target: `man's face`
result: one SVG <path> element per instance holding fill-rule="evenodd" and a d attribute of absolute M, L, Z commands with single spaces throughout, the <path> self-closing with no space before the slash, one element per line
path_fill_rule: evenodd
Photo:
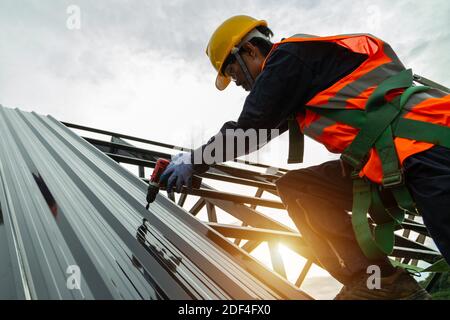
<path fill-rule="evenodd" d="M 255 80 L 261 71 L 261 67 L 264 60 L 264 58 L 261 54 L 258 48 L 250 43 L 245 43 L 240 51 L 240 54 L 250 73 Z M 228 64 L 224 70 L 224 75 L 231 77 L 232 81 L 236 82 L 236 85 L 242 87 L 245 91 L 249 91 L 252 89 L 250 84 L 247 79 L 244 72 L 241 67 L 239 63 L 235 58 L 234 61 Z"/>

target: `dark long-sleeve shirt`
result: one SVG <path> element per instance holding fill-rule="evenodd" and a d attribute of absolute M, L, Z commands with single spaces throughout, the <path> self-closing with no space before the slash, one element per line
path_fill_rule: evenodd
<path fill-rule="evenodd" d="M 246 99 L 241 113 L 237 121 L 229 121 L 224 124 L 218 133 L 197 151 L 203 150 L 213 143 L 216 139 L 221 138 L 224 142 L 221 147 L 224 151 L 228 147 L 226 142 L 238 139 L 229 136 L 233 130 L 264 129 L 278 129 L 280 134 L 288 130 L 287 119 L 295 113 L 304 111 L 303 106 L 313 97 L 356 69 L 367 57 L 366 55 L 355 53 L 334 43 L 308 41 L 310 42 L 285 43 L 280 45 L 268 58 L 264 69 L 257 78 L 251 91 Z M 235 148 L 234 153 L 216 162 L 228 161 L 257 150 L 270 140 L 270 135 L 266 141 L 258 141 L 256 145 L 247 141 L 244 148 Z M 195 171 L 200 172 L 204 171 L 209 167 L 204 164 L 199 165 L 197 157 Z"/>

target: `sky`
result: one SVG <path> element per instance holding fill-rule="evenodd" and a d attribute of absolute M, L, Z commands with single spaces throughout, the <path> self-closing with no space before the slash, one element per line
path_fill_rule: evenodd
<path fill-rule="evenodd" d="M 192 0 L 0 0 L 0 105 L 45 114 L 49 114 L 60 120 L 189 147 L 197 147 L 217 132 L 224 122 L 238 118 L 247 93 L 233 85 L 221 93 L 214 87 L 215 73 L 205 53 L 210 35 L 222 21 L 234 15 L 243 14 L 267 20 L 275 35 L 273 41 L 299 33 L 325 36 L 349 33 L 372 33 L 390 44 L 405 65 L 417 73 L 449 87 L 448 73 L 450 66 L 450 3 L 446 0 L 415 1 L 411 0 L 387 1 L 313 0 L 256 0 L 252 1 L 236 0 L 220 1 Z M 287 136 L 283 135 L 263 148 L 256 159 L 275 166 L 295 168 L 300 165 L 286 165 L 287 153 Z M 337 158 L 321 146 L 307 138 L 304 167 Z M 80 10 L 79 28 L 73 28 L 73 6 Z"/>

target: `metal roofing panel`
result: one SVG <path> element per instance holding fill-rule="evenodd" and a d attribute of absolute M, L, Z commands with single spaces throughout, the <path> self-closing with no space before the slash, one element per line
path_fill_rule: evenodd
<path fill-rule="evenodd" d="M 265 299 L 308 298 L 305 294 L 264 268 L 224 238 L 165 197 L 160 195 L 147 212 L 144 207 L 146 184 L 53 118 L 6 108 L 0 107 L 0 298 L 33 299 Z M 80 271 L 80 289 L 73 288 L 77 267 Z"/>

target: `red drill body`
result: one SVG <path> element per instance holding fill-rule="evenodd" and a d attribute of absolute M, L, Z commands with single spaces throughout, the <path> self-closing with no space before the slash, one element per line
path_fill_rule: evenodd
<path fill-rule="evenodd" d="M 147 195 L 146 199 L 148 203 L 146 207 L 148 210 L 150 203 L 151 203 L 155 200 L 160 188 L 160 178 L 163 173 L 167 167 L 169 165 L 170 161 L 166 159 L 158 159 L 150 179 L 149 184 Z"/>

